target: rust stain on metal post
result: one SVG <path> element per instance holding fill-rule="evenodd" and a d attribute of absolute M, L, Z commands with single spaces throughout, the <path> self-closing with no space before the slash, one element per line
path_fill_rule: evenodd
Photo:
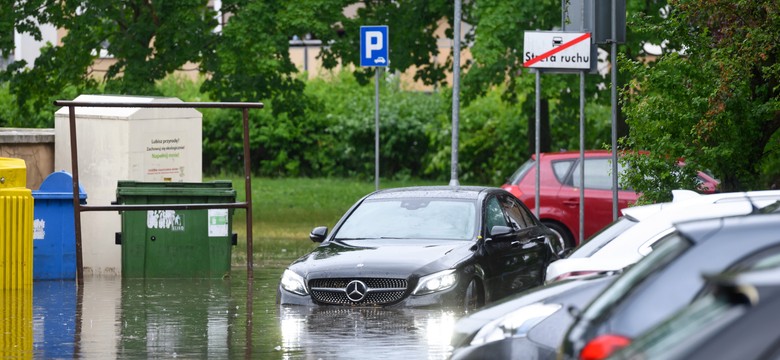
<path fill-rule="evenodd" d="M 77 281 L 80 288 L 83 284 L 83 260 L 82 253 L 81 230 L 81 216 L 80 218 L 81 208 L 79 190 L 79 183 L 78 158 L 75 116 L 75 110 L 74 106 L 69 106 L 69 127 L 71 150 L 72 181 L 74 214 L 76 245 Z"/>
<path fill-rule="evenodd" d="M 247 204 L 246 212 L 247 232 L 247 270 L 249 279 L 253 278 L 253 236 L 251 222 L 252 224 L 252 204 L 251 181 L 250 144 L 249 133 L 248 111 L 247 107 L 242 109 L 243 117 L 243 131 L 244 135 L 243 140 L 245 178 L 245 201 Z"/>
<path fill-rule="evenodd" d="M 248 108 L 263 108 L 263 103 L 227 102 L 170 102 L 148 103 L 106 102 L 84 102 L 56 100 L 54 106 L 68 106 L 69 116 L 72 173 L 73 183 L 73 197 L 76 246 L 77 279 L 79 286 L 83 286 L 83 267 L 81 220 L 80 212 L 85 211 L 109 211 L 170 210 L 182 210 L 231 208 L 244 208 L 246 213 L 247 239 L 247 277 L 251 280 L 253 276 L 253 253 L 251 175 L 251 168 L 248 115 Z M 133 205 L 111 205 L 107 206 L 81 205 L 79 195 L 79 176 L 75 107 L 160 108 L 231 108 L 242 109 L 242 124 L 244 136 L 243 142 L 246 202 L 195 204 L 155 204 Z"/>

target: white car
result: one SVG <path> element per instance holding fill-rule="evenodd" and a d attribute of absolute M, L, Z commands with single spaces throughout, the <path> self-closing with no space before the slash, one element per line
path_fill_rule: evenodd
<path fill-rule="evenodd" d="M 623 210 L 624 217 L 633 219 L 636 223 L 624 230 L 620 228 L 610 229 L 620 224 L 620 219 L 594 236 L 564 259 L 555 261 L 548 266 L 546 274 L 546 283 L 568 278 L 577 277 L 595 273 L 620 271 L 627 266 L 633 264 L 652 251 L 654 243 L 672 231 L 674 223 L 692 220 L 748 214 L 754 210 L 780 200 L 780 190 L 768 190 L 766 191 L 736 192 L 692 196 L 689 192 L 675 192 L 675 200 L 671 203 L 655 204 L 659 207 L 639 207 L 633 212 L 631 207 Z M 617 234 L 600 238 L 599 235 L 611 231 Z M 591 240 L 597 240 L 597 243 L 589 244 Z"/>

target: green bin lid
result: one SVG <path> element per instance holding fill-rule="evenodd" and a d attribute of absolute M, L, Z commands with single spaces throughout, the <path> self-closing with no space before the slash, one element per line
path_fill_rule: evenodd
<path fill-rule="evenodd" d="M 117 186 L 117 198 L 135 196 L 162 196 L 173 197 L 190 196 L 213 197 L 234 197 L 236 193 L 232 186 L 232 182 L 225 180 L 219 180 L 208 182 L 144 182 L 120 180 Z"/>

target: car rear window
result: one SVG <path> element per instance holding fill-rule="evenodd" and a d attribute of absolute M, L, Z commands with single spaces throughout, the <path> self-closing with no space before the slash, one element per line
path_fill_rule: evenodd
<path fill-rule="evenodd" d="M 516 185 L 525 177 L 526 173 L 528 173 L 531 168 L 533 168 L 536 162 L 531 158 L 524 163 L 515 171 L 513 175 L 511 175 L 507 182 L 512 185 Z"/>

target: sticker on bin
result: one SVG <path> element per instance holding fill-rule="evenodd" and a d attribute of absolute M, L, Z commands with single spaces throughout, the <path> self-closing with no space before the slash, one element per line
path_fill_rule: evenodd
<path fill-rule="evenodd" d="M 45 220 L 43 219 L 34 219 L 33 224 L 33 239 L 36 240 L 44 240 L 45 238 Z"/>
<path fill-rule="evenodd" d="M 179 214 L 174 210 L 149 210 L 147 213 L 147 229 L 167 229 L 173 231 L 185 231 L 184 214 Z"/>
<path fill-rule="evenodd" d="M 223 237 L 228 236 L 228 223 L 229 219 L 228 214 L 228 209 L 208 209 L 208 237 Z"/>

